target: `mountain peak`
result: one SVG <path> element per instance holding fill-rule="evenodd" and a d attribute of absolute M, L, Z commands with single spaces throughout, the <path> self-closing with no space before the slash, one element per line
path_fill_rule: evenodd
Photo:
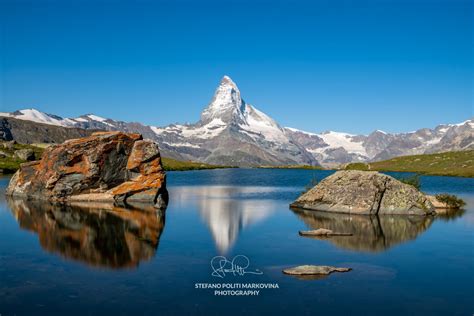
<path fill-rule="evenodd" d="M 221 80 L 219 86 L 219 87 L 224 86 L 222 87 L 227 87 L 231 89 L 233 89 L 239 92 L 240 93 L 239 89 L 236 84 L 229 76 L 225 75 L 224 75 Z"/>
<path fill-rule="evenodd" d="M 215 119 L 219 119 L 226 123 L 233 121 L 237 117 L 242 117 L 242 114 L 245 109 L 245 102 L 241 99 L 240 91 L 236 85 L 229 76 L 224 76 L 221 80 L 219 85 L 214 94 L 213 98 L 210 103 L 201 115 L 201 123 L 208 123 Z"/>
<path fill-rule="evenodd" d="M 235 84 L 231 78 L 229 76 L 225 75 L 224 75 L 221 80 L 221 84 L 220 82 L 221 86 L 223 84 L 231 84 L 235 86 Z"/>

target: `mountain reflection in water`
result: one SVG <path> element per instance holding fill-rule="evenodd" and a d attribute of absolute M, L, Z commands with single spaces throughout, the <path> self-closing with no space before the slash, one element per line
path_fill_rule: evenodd
<path fill-rule="evenodd" d="M 295 208 L 291 210 L 311 229 L 325 228 L 342 233 L 351 233 L 353 236 L 333 236 L 329 238 L 318 238 L 321 239 L 326 239 L 338 247 L 350 250 L 369 252 L 378 252 L 383 251 L 403 242 L 416 239 L 416 237 L 430 227 L 434 219 L 432 216 L 411 216 L 389 215 L 374 216 L 346 214 L 339 213 L 335 214 L 329 212 L 315 211 L 311 211 Z"/>
<path fill-rule="evenodd" d="M 20 227 L 38 234 L 40 245 L 47 251 L 59 254 L 65 258 L 80 261 L 92 266 L 112 268 L 114 269 L 136 267 L 140 261 L 151 259 L 155 254 L 164 225 L 165 221 L 164 213 L 151 207 L 147 208 L 133 209 L 117 207 L 109 204 L 85 203 L 70 205 L 51 204 L 47 202 L 8 199 L 8 203 L 12 212 Z"/>
<path fill-rule="evenodd" d="M 236 241 L 242 229 L 248 226 L 261 221 L 270 216 L 276 209 L 276 203 L 270 200 L 258 199 L 257 196 L 263 196 L 267 193 L 274 192 L 276 189 L 272 187 L 250 187 L 228 186 L 183 186 L 171 188 L 171 194 L 174 202 L 195 200 L 201 217 L 207 224 L 220 254 L 226 254 Z"/>

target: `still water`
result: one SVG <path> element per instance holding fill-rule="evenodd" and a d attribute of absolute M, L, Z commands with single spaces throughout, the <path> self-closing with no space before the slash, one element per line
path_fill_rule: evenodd
<path fill-rule="evenodd" d="M 372 217 L 292 210 L 287 207 L 313 178 L 320 180 L 332 172 L 327 171 L 227 169 L 168 173 L 169 205 L 166 212 L 156 212 L 151 209 L 126 209 L 104 205 L 55 206 L 45 203 L 6 200 L 2 192 L 0 199 L 0 315 L 109 315 L 203 314 L 208 315 L 263 314 L 356 315 L 473 315 L 474 308 L 474 179 L 422 176 L 422 190 L 428 193 L 448 192 L 464 198 L 467 203 L 464 211 L 442 217 Z M 269 283 L 278 285 L 277 289 L 260 289 L 258 296 L 214 296 L 214 289 L 196 289 L 196 283 Z M 238 254 L 249 258 L 251 271 L 260 270 L 263 274 L 227 275 L 223 278 L 212 276 L 211 259 L 220 255 L 231 259 Z M 281 269 L 302 264 L 328 265 L 350 267 L 352 271 L 313 280 L 303 280 L 282 274 Z M 322 239 L 299 237 L 298 230 L 321 227 L 352 233 L 351 237 L 344 236 Z M 4 192 L 9 178 L 0 178 L 0 190 Z"/>

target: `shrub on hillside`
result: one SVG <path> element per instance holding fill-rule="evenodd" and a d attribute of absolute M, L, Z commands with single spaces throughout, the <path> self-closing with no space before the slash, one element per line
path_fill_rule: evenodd
<path fill-rule="evenodd" d="M 368 171 L 369 169 L 369 165 L 365 163 L 349 163 L 345 168 L 345 170 L 353 170 Z"/>

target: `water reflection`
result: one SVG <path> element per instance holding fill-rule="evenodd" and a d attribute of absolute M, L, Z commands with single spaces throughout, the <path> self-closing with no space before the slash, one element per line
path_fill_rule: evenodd
<path fill-rule="evenodd" d="M 145 208 L 127 209 L 107 204 L 98 204 L 84 203 L 71 206 L 65 205 L 55 205 L 45 202 L 8 199 L 8 203 L 13 214 L 22 229 L 34 232 L 38 235 L 41 246 L 47 251 L 59 254 L 65 258 L 80 261 L 93 266 L 115 268 L 137 267 L 140 261 L 151 259 L 155 254 L 164 225 L 165 221 L 164 213 L 158 212 L 153 208 Z"/>
<path fill-rule="evenodd" d="M 277 188 L 265 187 L 211 186 L 173 187 L 171 193 L 174 202 L 180 202 L 194 200 L 197 204 L 201 218 L 206 222 L 212 235 L 218 251 L 221 254 L 226 254 L 236 241 L 241 231 L 246 227 L 261 221 L 268 217 L 275 211 L 276 203 L 270 200 L 264 200 L 252 199 L 253 196 L 259 196 L 274 192 Z"/>
<path fill-rule="evenodd" d="M 345 214 L 335 214 L 327 212 L 313 211 L 292 208 L 292 210 L 309 228 L 314 229 L 323 228 L 330 229 L 336 232 L 352 233 L 352 236 L 334 236 L 326 239 L 340 248 L 358 251 L 373 252 L 380 252 L 403 242 L 415 239 L 420 234 L 430 227 L 435 217 L 427 216 L 400 216 L 394 215 L 372 216 Z"/>
<path fill-rule="evenodd" d="M 441 209 L 439 210 L 437 210 L 437 218 L 439 218 L 444 221 L 453 221 L 465 215 L 466 211 L 465 209 L 444 209 L 446 210 Z"/>

